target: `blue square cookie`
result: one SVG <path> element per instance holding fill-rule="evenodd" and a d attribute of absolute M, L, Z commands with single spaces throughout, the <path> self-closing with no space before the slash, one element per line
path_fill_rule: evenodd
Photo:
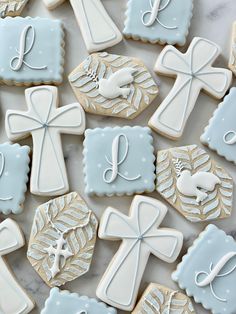
<path fill-rule="evenodd" d="M 45 306 L 41 313 L 42 314 L 66 314 L 64 313 L 73 314 L 117 314 L 116 309 L 106 306 L 106 304 L 102 302 L 99 302 L 95 299 L 88 298 L 87 296 L 80 296 L 76 293 L 71 293 L 66 290 L 60 290 L 56 288 L 51 289 L 49 298 L 46 301 Z"/>
<path fill-rule="evenodd" d="M 225 157 L 229 161 L 233 161 L 236 165 L 236 125 L 235 121 L 236 111 L 236 87 L 232 87 L 228 95 L 224 99 L 224 100 L 215 111 L 213 116 L 210 120 L 208 125 L 205 129 L 203 134 L 201 137 L 201 142 L 217 152 L 221 156 Z"/>
<path fill-rule="evenodd" d="M 129 0 L 126 15 L 127 16 L 123 33 L 128 38 L 156 43 L 158 42 L 162 44 L 168 43 L 174 45 L 174 44 L 183 45 L 185 44 L 192 16 L 193 4 L 193 0 Z"/>
<path fill-rule="evenodd" d="M 207 309 L 211 310 L 213 314 L 236 314 L 236 292 L 235 288 L 236 278 L 236 243 L 232 237 L 225 234 L 225 232 L 210 224 L 199 236 L 182 260 L 177 269 L 172 275 L 172 279 L 178 283 L 181 289 L 186 290 L 188 296 L 194 296 L 195 302 L 200 303 Z"/>
<path fill-rule="evenodd" d="M 7 214 L 13 213 L 18 214 L 23 211 L 23 205 L 25 198 L 25 194 L 27 187 L 29 169 L 30 157 L 29 159 L 30 148 L 27 146 L 21 146 L 18 144 L 3 143 L 5 144 L 0 144 L 0 213 Z"/>
<path fill-rule="evenodd" d="M 86 193 L 90 195 L 106 196 L 117 195 L 131 195 L 135 193 L 152 192 L 155 188 L 155 168 L 154 164 L 155 158 L 154 154 L 153 141 L 151 130 L 147 127 L 138 127 L 140 126 L 130 127 L 129 126 L 112 128 L 108 127 L 103 129 L 99 128 L 94 129 L 90 129 L 85 132 L 84 151 L 84 169 L 86 188 Z"/>
<path fill-rule="evenodd" d="M 4 19 L 0 19 L 0 36 L 1 40 L 0 59 L 0 81 L 7 84 L 24 85 L 34 85 L 44 83 L 53 83 L 57 84 L 61 83 L 63 78 L 64 54 L 64 34 L 62 24 L 59 20 L 53 20 L 45 18 L 34 18 L 28 17 L 24 18 L 18 17 L 14 18 L 8 17 Z"/>

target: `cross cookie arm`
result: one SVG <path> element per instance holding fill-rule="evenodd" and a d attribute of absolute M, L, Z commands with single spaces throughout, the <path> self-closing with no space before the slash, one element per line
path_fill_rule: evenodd
<path fill-rule="evenodd" d="M 135 237 L 135 232 L 131 227 L 129 223 L 129 218 L 125 215 L 124 215 L 117 210 L 111 207 L 108 207 L 104 213 L 100 222 L 100 225 L 98 234 L 101 239 L 118 240 L 123 238 L 124 237 L 131 237 L 131 238 Z"/>
<path fill-rule="evenodd" d="M 2 256 L 12 252 L 18 249 L 24 245 L 24 238 L 18 225 L 11 219 L 7 219 L 0 224 L 0 292 L 0 306 L 1 312 L 9 314 L 13 314 L 17 313 L 26 314 L 30 312 L 34 308 L 34 304 L 25 292 L 20 286 L 15 279 L 2 257 Z"/>
<path fill-rule="evenodd" d="M 145 238 L 145 242 L 149 248 L 151 253 L 162 260 L 169 263 L 173 263 L 177 258 L 179 255 L 182 248 L 183 242 L 183 234 L 180 232 L 176 230 L 167 228 L 163 228 L 163 229 L 154 230 Z"/>
<path fill-rule="evenodd" d="M 28 112 L 17 111 L 13 110 L 8 110 L 6 113 L 5 123 L 5 127 L 8 138 L 13 141 L 29 136 L 30 133 L 35 130 L 39 129 L 41 126 L 38 120 L 36 119 L 34 120 L 29 117 Z"/>
<path fill-rule="evenodd" d="M 86 122 L 85 113 L 82 107 L 79 103 L 75 103 L 73 104 L 67 105 L 58 109 L 57 108 L 57 112 L 49 121 L 50 125 L 53 127 L 59 128 L 60 129 L 60 133 L 69 134 L 76 134 L 80 135 L 84 133 L 86 125 Z"/>

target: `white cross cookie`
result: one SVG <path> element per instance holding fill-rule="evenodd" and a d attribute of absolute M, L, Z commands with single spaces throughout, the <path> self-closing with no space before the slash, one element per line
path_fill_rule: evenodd
<path fill-rule="evenodd" d="M 24 290 L 22 289 L 13 276 L 8 266 L 3 257 L 4 256 L 24 246 L 25 242 L 23 235 L 18 225 L 11 219 L 5 219 L 0 225 L 0 314 L 26 314 L 30 312 L 34 307 L 34 303 L 28 296 Z"/>
<path fill-rule="evenodd" d="M 101 51 L 106 49 L 117 44 L 121 41 L 123 37 L 119 30 L 110 17 L 106 11 L 100 0 L 70 0 L 70 2 L 77 20 L 80 26 L 82 35 L 84 39 L 87 49 L 89 53 L 97 51 Z M 62 4 L 66 0 L 43 0 L 45 4 L 49 9 L 53 9 Z"/>
<path fill-rule="evenodd" d="M 33 139 L 33 157 L 31 179 L 31 193 L 38 195 L 60 195 L 65 193 L 69 190 L 69 186 L 66 171 L 61 142 L 60 133 L 69 134 L 82 135 L 85 129 L 85 115 L 83 110 L 79 103 L 72 104 L 58 108 L 58 88 L 51 86 L 42 86 L 26 89 L 25 94 L 28 107 L 28 111 L 22 111 L 8 110 L 6 116 L 6 131 L 9 139 L 14 141 L 31 135 Z"/>
<path fill-rule="evenodd" d="M 158 228 L 167 213 L 167 207 L 159 201 L 155 199 L 143 196 L 135 196 L 131 205 L 130 214 L 131 215 L 127 216 L 114 209 L 109 207 L 105 212 L 100 222 L 99 235 L 100 238 L 114 241 L 121 239 L 122 243 L 118 251 L 109 266 L 100 282 L 96 292 L 98 297 L 106 303 L 126 311 L 132 311 L 135 305 L 141 280 L 150 255 L 152 254 L 164 261 L 170 263 L 174 262 L 178 256 L 182 247 L 183 239 L 182 233 L 173 229 L 162 228 Z"/>
<path fill-rule="evenodd" d="M 155 67 L 155 71 L 164 75 L 176 77 L 176 81 L 171 91 L 156 111 L 149 121 L 149 126 L 163 135 L 172 139 L 177 139 L 181 137 L 187 121 L 194 107 L 200 92 L 203 89 L 210 95 L 218 99 L 222 98 L 230 86 L 232 79 L 232 72 L 226 69 L 212 67 L 213 63 L 219 55 L 222 50 L 216 44 L 203 38 L 194 38 L 185 54 L 180 53 L 175 47 L 169 45 L 165 47 L 158 58 Z"/>

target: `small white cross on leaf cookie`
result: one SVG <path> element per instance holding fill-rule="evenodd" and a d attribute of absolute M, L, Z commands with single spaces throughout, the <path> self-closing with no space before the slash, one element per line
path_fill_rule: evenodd
<path fill-rule="evenodd" d="M 151 118 L 149 122 L 149 126 L 163 135 L 172 139 L 177 139 L 181 137 L 188 119 L 194 107 L 200 92 L 202 89 L 209 94 L 218 99 L 222 98 L 230 86 L 232 79 L 232 72 L 226 69 L 212 67 L 213 63 L 219 55 L 221 50 L 216 44 L 205 39 L 196 37 L 194 38 L 185 54 L 180 53 L 177 49 L 172 46 L 165 47 L 158 58 L 155 67 L 155 71 L 164 75 L 176 77 L 176 81 L 171 91 Z"/>
<path fill-rule="evenodd" d="M 182 233 L 173 229 L 165 228 L 158 229 L 167 212 L 167 207 L 159 201 L 152 198 L 141 196 L 135 196 L 131 205 L 130 214 L 131 215 L 127 216 L 114 209 L 109 207 L 105 212 L 101 220 L 99 231 L 99 238 L 116 241 L 115 240 L 121 239 L 122 243 L 119 249 L 100 282 L 96 292 L 98 297 L 106 303 L 126 311 L 131 311 L 134 307 L 137 298 L 140 282 L 150 255 L 152 254 L 164 261 L 170 263 L 174 262 L 178 256 L 182 247 L 183 239 Z"/>
<path fill-rule="evenodd" d="M 70 2 L 77 20 L 80 26 L 81 32 L 85 42 L 87 49 L 89 53 L 104 50 L 119 43 L 122 39 L 122 35 L 117 27 L 109 16 L 100 0 L 70 0 Z M 65 0 L 43 0 L 45 4 L 49 9 L 53 9 L 60 5 Z"/>
<path fill-rule="evenodd" d="M 25 242 L 23 235 L 18 225 L 11 219 L 5 219 L 0 225 L 0 310 L 1 314 L 26 314 L 30 312 L 34 307 L 34 303 L 27 294 L 16 281 L 6 262 L 3 257 L 8 254 L 24 246 Z"/>
<path fill-rule="evenodd" d="M 48 86 L 41 86 L 28 89 L 25 92 L 26 100 L 28 107 L 28 111 L 22 111 L 8 110 L 6 116 L 6 131 L 9 139 L 15 141 L 27 137 L 31 135 L 33 139 L 33 158 L 31 178 L 31 193 L 38 195 L 60 195 L 67 192 L 69 188 L 62 148 L 60 134 L 69 134 L 82 135 L 85 129 L 85 115 L 81 106 L 77 103 L 58 108 L 58 91 L 56 87 Z"/>
<path fill-rule="evenodd" d="M 92 211 L 86 205 L 77 192 L 73 192 L 57 198 L 39 206 L 36 212 L 32 228 L 27 255 L 30 262 L 41 277 L 49 287 L 60 286 L 81 276 L 89 270 L 92 259 L 96 238 L 98 223 L 97 219 Z"/>

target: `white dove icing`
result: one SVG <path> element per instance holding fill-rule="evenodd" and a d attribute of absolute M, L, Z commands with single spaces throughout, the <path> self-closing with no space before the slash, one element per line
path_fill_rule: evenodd
<path fill-rule="evenodd" d="M 207 191 L 211 192 L 214 191 L 216 184 L 221 184 L 220 180 L 217 176 L 212 173 L 208 172 L 202 172 L 200 171 L 191 176 L 191 172 L 188 170 L 183 170 L 177 180 L 177 187 L 179 191 L 183 194 L 187 196 L 191 196 L 196 197 L 196 202 L 199 203 L 205 200 L 208 196 L 209 195 L 205 192 Z"/>
<path fill-rule="evenodd" d="M 113 99 L 117 98 L 121 96 L 126 99 L 130 93 L 131 89 L 130 87 L 123 87 L 126 85 L 131 84 L 134 80 L 134 74 L 136 71 L 136 69 L 130 67 L 126 67 L 119 70 L 112 74 L 111 74 L 109 78 L 105 79 L 104 78 L 99 80 L 99 91 L 100 95 L 108 99 Z"/>

